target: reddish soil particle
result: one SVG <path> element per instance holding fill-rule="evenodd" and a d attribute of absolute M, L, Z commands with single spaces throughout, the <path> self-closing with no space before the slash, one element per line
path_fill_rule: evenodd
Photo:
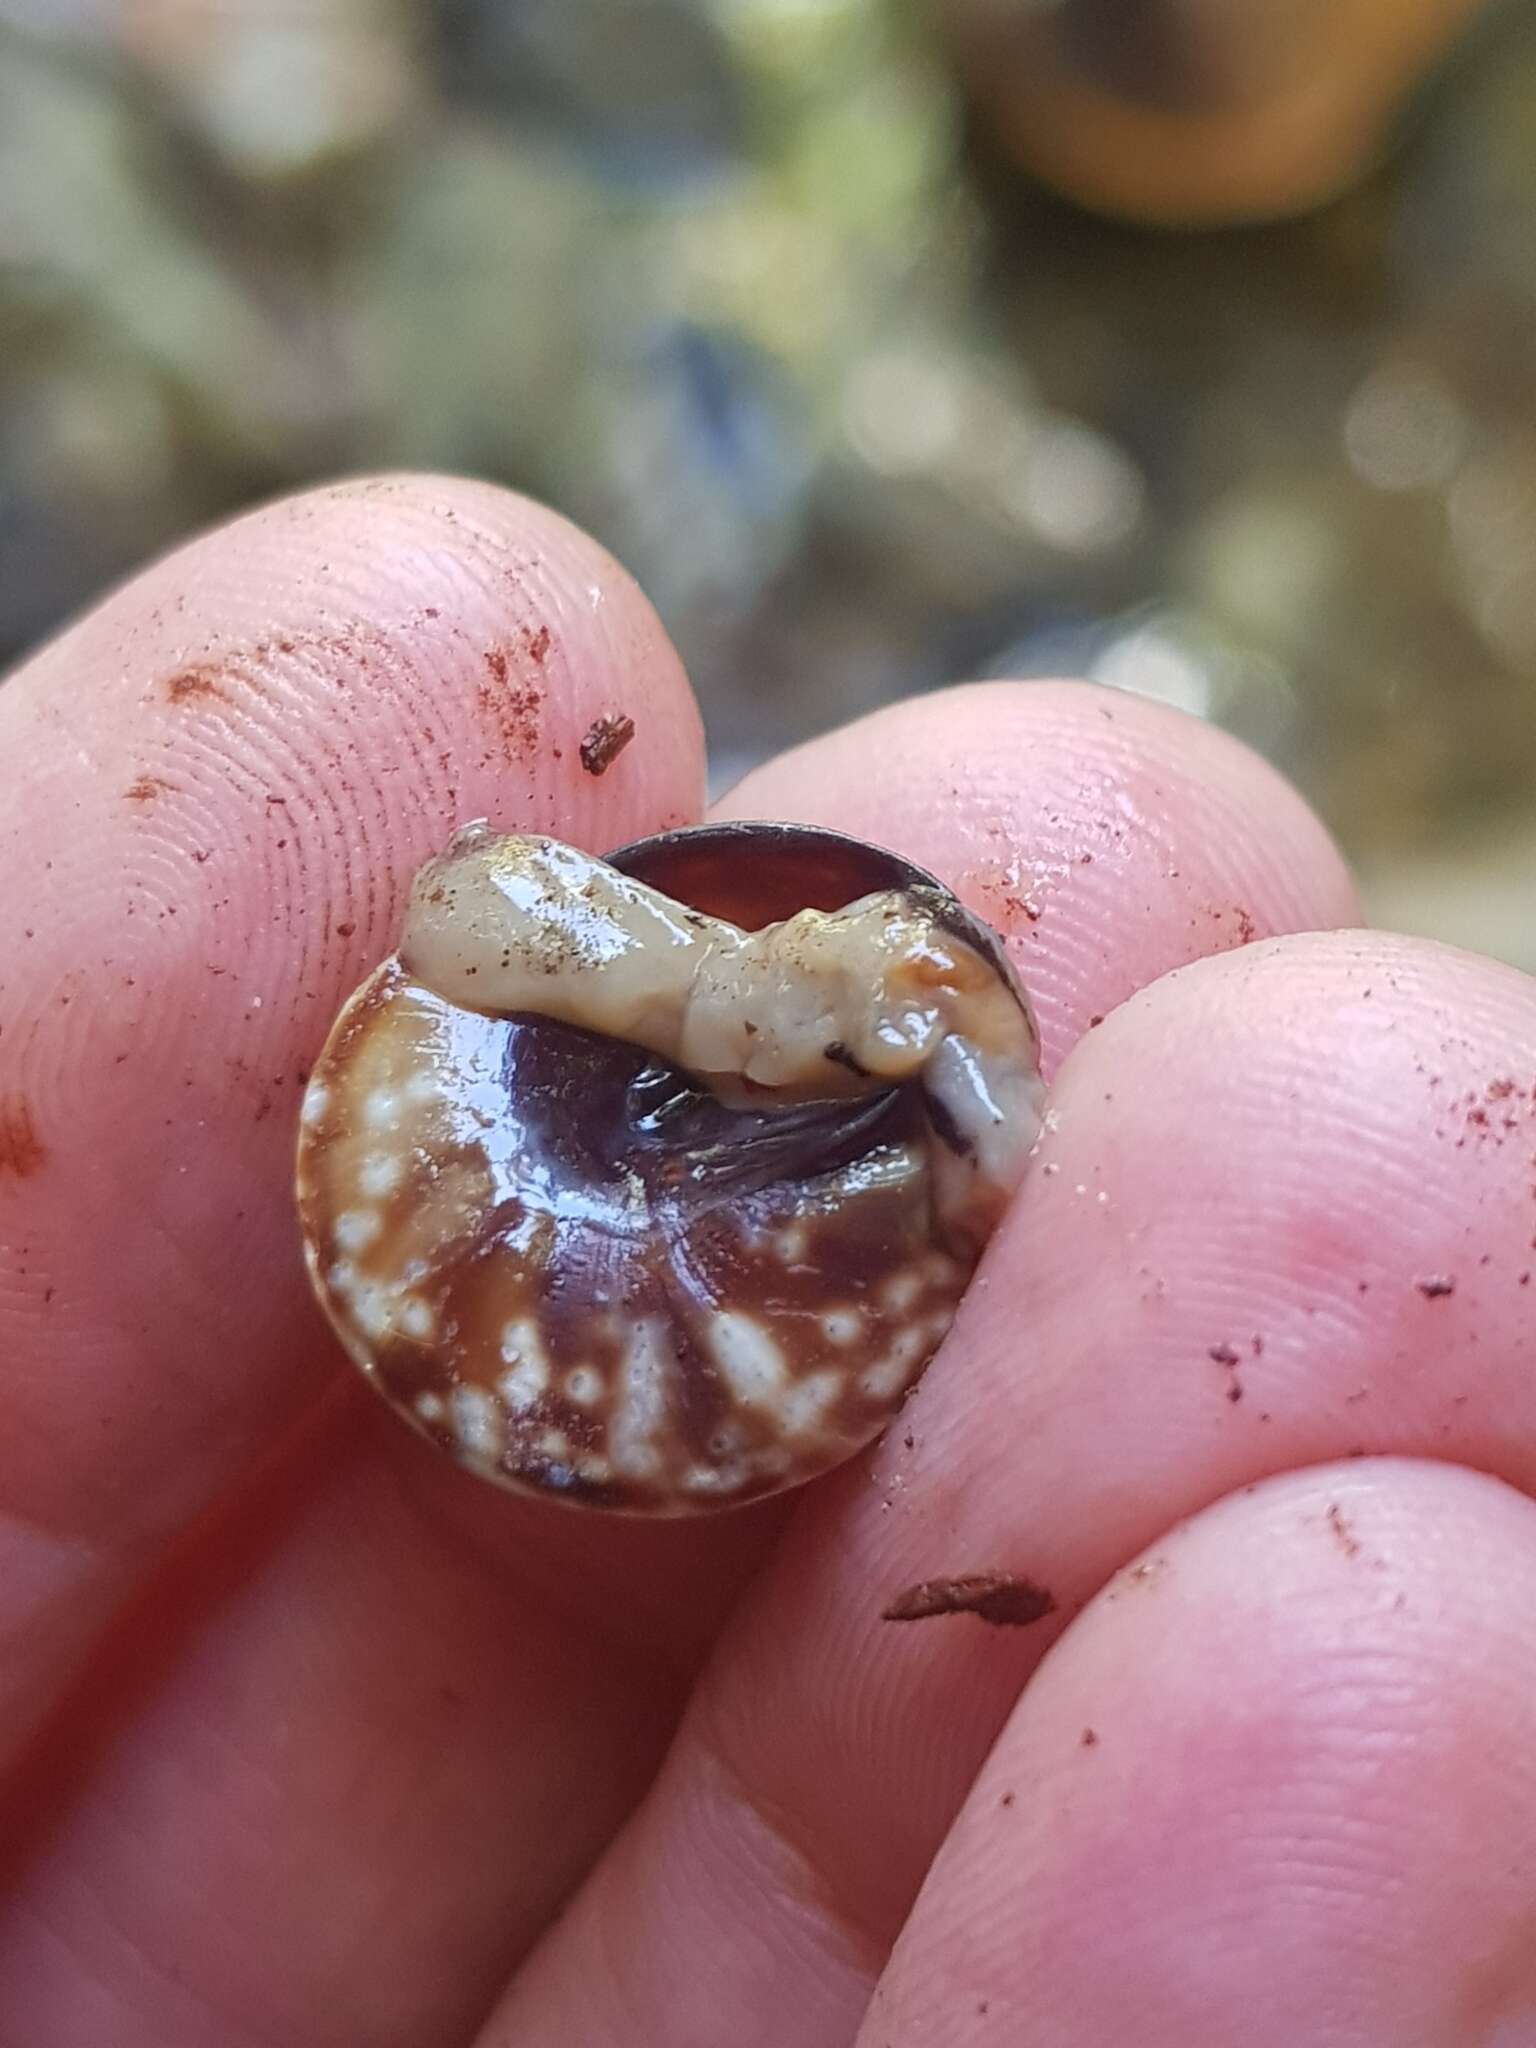
<path fill-rule="evenodd" d="M 336 924 L 334 928 L 337 936 L 343 939 L 350 938 L 355 932 L 357 927 L 355 921 L 347 920 Z"/>
<path fill-rule="evenodd" d="M 1087 1748 L 1097 1746 L 1099 1739 L 1097 1732 L 1091 1727 L 1085 1727 L 1080 1738 L 1080 1746 Z"/>
<path fill-rule="evenodd" d="M 599 718 L 589 727 L 580 744 L 580 757 L 583 770 L 595 777 L 602 776 L 629 744 L 635 733 L 635 720 L 621 712 Z"/>
<path fill-rule="evenodd" d="M 25 1179 L 36 1173 L 45 1163 L 47 1152 L 37 1133 L 30 1106 L 21 1095 L 12 1094 L 0 1098 L 0 1177 L 10 1174 L 18 1179 Z"/>
<path fill-rule="evenodd" d="M 1428 1300 L 1451 1296 L 1455 1290 L 1455 1282 L 1453 1278 L 1442 1276 L 1433 1276 L 1415 1282 L 1418 1291 Z"/>
<path fill-rule="evenodd" d="M 219 671 L 210 665 L 198 664 L 187 668 L 168 678 L 164 686 L 167 699 L 174 704 L 182 704 L 199 699 L 222 699 L 224 695 Z"/>
<path fill-rule="evenodd" d="M 138 777 L 125 791 L 125 800 L 137 804 L 152 803 L 158 795 L 169 790 L 172 786 L 162 778 L 154 775 L 145 774 Z"/>
<path fill-rule="evenodd" d="M 479 687 L 477 697 L 482 713 L 498 733 L 508 755 L 527 755 L 536 748 L 540 735 L 543 692 L 533 685 L 519 683 L 512 677 L 505 652 L 495 651 L 485 656 L 486 666 L 492 679 Z"/>
<path fill-rule="evenodd" d="M 529 657 L 536 665 L 541 666 L 545 663 L 552 644 L 552 636 L 549 626 L 545 624 L 540 626 L 535 632 L 526 635 L 526 646 Z"/>
<path fill-rule="evenodd" d="M 1055 1611 L 1056 1601 L 1048 1590 L 1022 1575 L 990 1571 L 949 1578 L 939 1578 L 920 1582 L 897 1595 L 882 1611 L 882 1620 L 910 1621 L 956 1614 L 972 1614 L 995 1626 L 1029 1626 Z"/>
<path fill-rule="evenodd" d="M 1497 1101 L 1506 1099 L 1516 1092 L 1517 1084 L 1513 1079 L 1505 1078 L 1490 1082 L 1487 1091 L 1489 1099 Z"/>
<path fill-rule="evenodd" d="M 1256 936 L 1257 928 L 1251 913 L 1245 908 L 1238 906 L 1234 912 L 1238 925 L 1238 929 L 1241 943 L 1246 944 L 1251 943 Z"/>
<path fill-rule="evenodd" d="M 1010 920 L 1023 920 L 1033 924 L 1039 921 L 1041 914 L 1040 909 L 1026 899 L 998 888 L 994 892 L 1002 914 L 999 922 L 1005 923 Z"/>
<path fill-rule="evenodd" d="M 1231 1375 L 1224 1396 L 1230 1404 L 1242 1401 L 1244 1391 L 1236 1370 L 1241 1356 L 1235 1347 L 1225 1342 L 1208 1348 L 1208 1357 Z"/>
<path fill-rule="evenodd" d="M 1361 1546 L 1355 1537 L 1338 1504 L 1334 1503 L 1327 1509 L 1327 1519 L 1331 1530 L 1345 1555 L 1352 1558 L 1359 1555 Z"/>
<path fill-rule="evenodd" d="M 1096 1028 L 1101 1025 L 1105 1021 L 1103 1013 L 1091 1015 L 1087 1021 L 1087 1028 Z"/>

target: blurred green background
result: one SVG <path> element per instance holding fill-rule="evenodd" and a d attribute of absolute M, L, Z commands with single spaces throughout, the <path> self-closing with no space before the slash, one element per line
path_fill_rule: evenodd
<path fill-rule="evenodd" d="M 1487 16 L 1427 84 L 1389 161 L 1327 209 L 1279 226 L 1178 234 L 1095 221 L 992 162 L 971 143 L 964 97 L 920 5 L 868 0 L 0 0 L 0 654 L 10 658 L 151 552 L 232 509 L 323 475 L 397 463 L 469 470 L 541 495 L 596 532 L 644 582 L 688 661 L 705 707 L 719 783 L 770 751 L 889 699 L 971 674 L 1085 673 L 1219 719 L 1299 779 L 1356 860 L 1379 918 L 1536 963 L 1536 20 L 1524 5 Z"/>

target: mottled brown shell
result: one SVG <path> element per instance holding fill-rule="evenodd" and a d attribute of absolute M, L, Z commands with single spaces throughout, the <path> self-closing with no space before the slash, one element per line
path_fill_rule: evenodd
<path fill-rule="evenodd" d="M 667 1516 L 737 1504 L 796 1484 L 848 1458 L 888 1423 L 944 1336 L 982 1245 L 938 1222 L 933 1187 L 935 1149 L 955 1144 L 920 1086 L 908 1082 L 853 1099 L 757 1109 L 727 1106 L 676 1067 L 630 1044 L 532 1015 L 492 1016 L 446 1002 L 390 958 L 347 1003 L 316 1065 L 304 1105 L 297 1192 L 312 1282 L 342 1344 L 392 1406 L 437 1445 L 487 1479 L 568 1502 Z M 879 890 L 904 891 L 988 961 L 1025 1007 L 999 941 L 931 877 L 886 851 L 798 825 L 734 824 L 663 834 L 608 855 L 608 862 L 691 907 L 754 930 L 808 907 L 832 911 Z"/>

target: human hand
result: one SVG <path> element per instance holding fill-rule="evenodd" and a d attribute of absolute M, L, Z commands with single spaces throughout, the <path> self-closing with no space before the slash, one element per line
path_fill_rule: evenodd
<path fill-rule="evenodd" d="M 340 1000 L 391 943 L 405 881 L 467 817 L 609 846 L 700 814 L 701 732 L 679 665 L 633 583 L 555 516 L 486 486 L 401 478 L 319 492 L 255 514 L 150 568 L 0 690 L 0 1736 L 7 1772 L 0 2041 L 26 2048 L 858 2048 L 1345 2043 L 1434 2048 L 1530 2039 L 1536 1715 L 1536 1400 L 1529 1375 L 1536 993 L 1515 971 L 1423 943 L 1354 930 L 1351 886 L 1321 829 L 1277 776 L 1222 733 L 1141 701 L 1075 685 L 984 685 L 902 704 L 767 765 L 718 810 L 834 824 L 908 852 L 1004 932 L 1039 1014 L 1053 1096 L 1042 1148 L 932 1369 L 878 1450 L 801 1495 L 736 1514 L 655 1527 L 554 1509 L 481 1487 L 399 1428 L 344 1364 L 308 1299 L 290 1175 L 301 1080 Z M 991 1569 L 1048 1587 L 1057 1612 L 1031 1629 L 879 1617 L 914 1582 Z M 583 732 L 622 710 L 636 736 L 600 780 L 580 765 Z"/>

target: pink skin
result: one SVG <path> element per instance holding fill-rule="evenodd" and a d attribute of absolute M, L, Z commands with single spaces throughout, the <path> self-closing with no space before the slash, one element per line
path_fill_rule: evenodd
<path fill-rule="evenodd" d="M 315 1323 L 296 1258 L 287 1179 L 297 1081 L 341 995 L 388 944 L 403 882 L 457 821 L 477 814 L 602 846 L 698 813 L 699 724 L 674 656 L 623 572 L 550 514 L 482 486 L 406 478 L 321 493 L 259 514 L 150 570 L 0 691 L 0 863 L 0 1749 L 11 1761 L 0 1951 L 0 2039 L 39 2048 L 394 2048 L 641 2048 L 1280 2042 L 1460 2048 L 1535 2040 L 1532 1669 L 1536 1401 L 1529 1389 L 1536 998 L 1522 976 L 1439 948 L 1328 928 L 1355 916 L 1340 862 L 1296 796 L 1232 741 L 1156 707 L 1072 685 L 983 687 L 895 708 L 749 777 L 724 813 L 809 817 L 887 841 L 935 868 L 1005 931 L 1040 1008 L 1053 1084 L 1051 1130 L 941 1357 L 880 1449 L 798 1500 L 692 1528 L 635 1529 L 503 1499 L 436 1460 L 361 1393 Z M 1034 1630 L 880 1622 L 879 1608 L 914 1580 L 998 1566 L 1047 1583 L 1060 1611 Z M 579 768 L 580 735 L 611 710 L 635 717 L 636 740 L 599 782 Z"/>

